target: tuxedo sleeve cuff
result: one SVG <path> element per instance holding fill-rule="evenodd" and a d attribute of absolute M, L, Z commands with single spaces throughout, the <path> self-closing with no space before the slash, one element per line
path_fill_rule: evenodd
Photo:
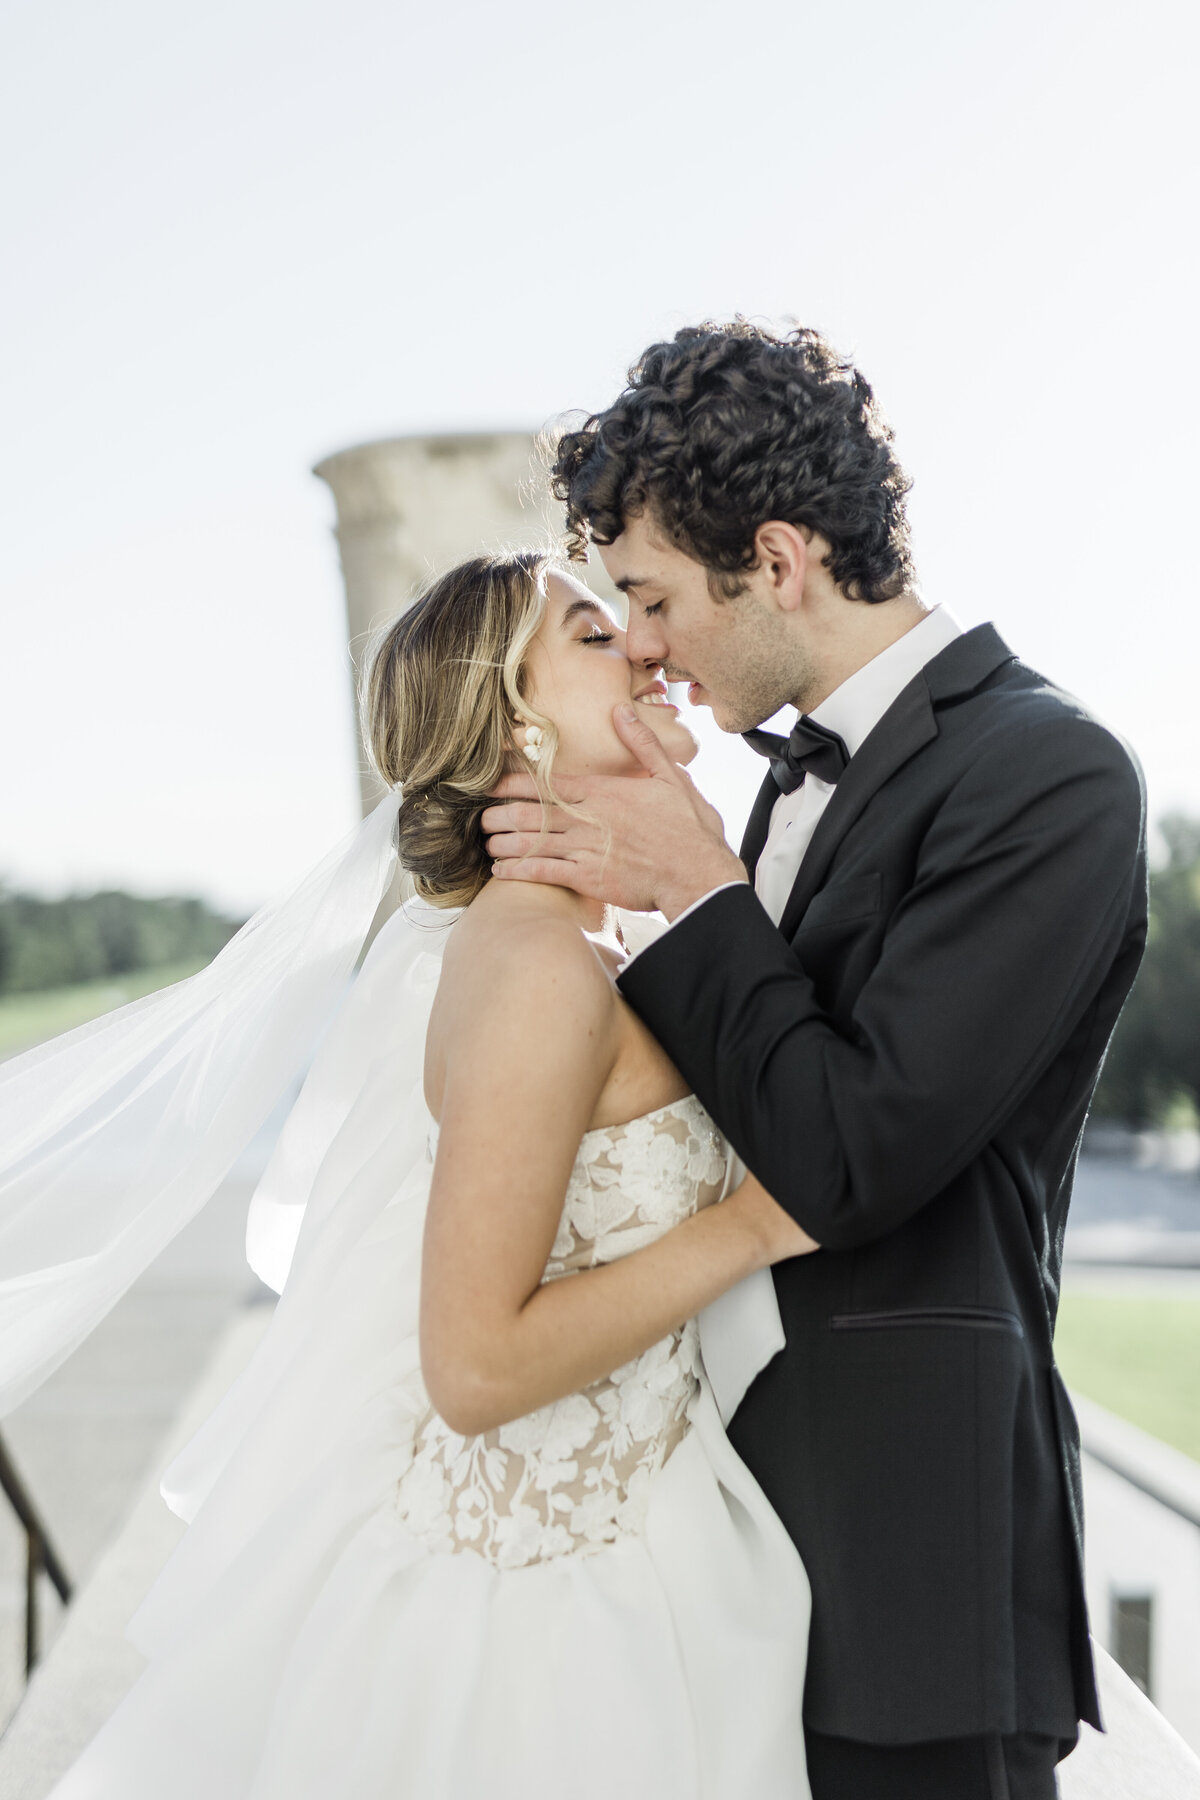
<path fill-rule="evenodd" d="M 706 904 L 716 895 L 728 889 L 748 885 L 743 882 L 735 881 L 722 884 L 712 889 L 680 912 L 673 921 L 668 922 L 652 941 L 656 942 Z M 618 973 L 623 974 L 644 951 L 650 948 L 651 944 L 645 944 L 630 954 L 620 966 Z"/>

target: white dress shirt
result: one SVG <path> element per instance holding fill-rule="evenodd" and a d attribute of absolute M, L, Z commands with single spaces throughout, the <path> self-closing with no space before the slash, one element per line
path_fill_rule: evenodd
<path fill-rule="evenodd" d="M 770 1270 L 760 1270 L 728 1290 L 699 1314 L 702 1356 L 723 1423 L 728 1423 L 752 1381 L 786 1343 Z M 950 610 L 938 605 L 903 636 L 850 676 L 808 716 L 840 735 L 851 759 L 897 698 L 922 668 L 963 632 Z M 809 774 L 792 794 L 780 794 L 773 807 L 767 839 L 756 867 L 754 889 L 774 924 L 779 923 L 817 825 L 834 792 L 834 785 Z M 740 885 L 726 882 L 698 899 L 667 926 L 661 915 L 621 913 L 622 937 L 632 954 L 626 962 L 726 886 Z M 740 1181 L 744 1168 L 732 1153 L 727 1192 Z"/>
<path fill-rule="evenodd" d="M 962 627 L 944 605 L 933 608 L 918 624 L 854 673 L 808 715 L 815 722 L 838 733 L 851 759 L 903 690 L 928 662 L 962 634 Z M 774 923 L 779 922 L 819 820 L 834 793 L 834 785 L 809 774 L 792 794 L 781 794 L 773 807 L 768 835 L 755 872 L 755 891 Z"/>

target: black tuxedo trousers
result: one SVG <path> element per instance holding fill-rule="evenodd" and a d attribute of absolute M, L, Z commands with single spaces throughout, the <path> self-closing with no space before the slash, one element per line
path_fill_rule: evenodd
<path fill-rule="evenodd" d="M 799 1547 L 814 1590 L 804 1719 L 817 1732 L 879 1745 L 1026 1732 L 1072 1741 L 1080 1718 L 1099 1723 L 1084 1599 L 1078 1431 L 1052 1352 L 1063 1235 L 1080 1135 L 1105 1049 L 1139 961 L 1146 931 L 1145 804 L 1140 772 L 1126 747 L 1073 700 L 1017 661 L 989 625 L 951 643 L 903 692 L 848 765 L 817 827 L 778 930 L 747 885 L 717 893 L 643 952 L 621 974 L 620 987 L 765 1187 L 824 1248 L 773 1270 L 787 1345 L 756 1379 L 730 1424 L 730 1437 Z M 741 852 L 751 875 L 764 841 L 775 788 L 767 778 Z"/>

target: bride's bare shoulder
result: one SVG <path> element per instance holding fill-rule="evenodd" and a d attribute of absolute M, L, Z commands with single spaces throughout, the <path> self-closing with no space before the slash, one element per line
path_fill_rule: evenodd
<path fill-rule="evenodd" d="M 601 960 L 580 925 L 571 897 L 559 889 L 526 882 L 491 882 L 457 920 L 447 942 L 439 997 L 474 1011 L 502 992 L 510 1003 L 515 988 L 534 1002 L 570 997 L 588 1011 L 609 1011 L 616 1006 L 616 995 Z"/>
<path fill-rule="evenodd" d="M 538 1062 L 586 1089 L 592 1077 L 598 1091 L 616 1059 L 620 1044 L 617 995 L 602 964 L 568 907 L 554 900 L 554 891 L 515 883 L 493 883 L 455 923 L 446 944 L 441 975 L 426 1040 L 425 1089 L 431 1110 L 439 1119 L 448 1065 L 496 1067 L 508 1060 L 516 1070 Z M 512 889 L 502 897 L 492 890 Z"/>

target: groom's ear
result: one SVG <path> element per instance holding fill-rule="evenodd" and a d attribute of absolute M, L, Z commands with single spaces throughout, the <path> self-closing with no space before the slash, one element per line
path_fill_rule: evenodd
<path fill-rule="evenodd" d="M 766 592 L 781 611 L 793 612 L 801 605 L 808 568 L 810 531 L 783 521 L 769 521 L 760 526 L 754 536 L 759 578 Z"/>

